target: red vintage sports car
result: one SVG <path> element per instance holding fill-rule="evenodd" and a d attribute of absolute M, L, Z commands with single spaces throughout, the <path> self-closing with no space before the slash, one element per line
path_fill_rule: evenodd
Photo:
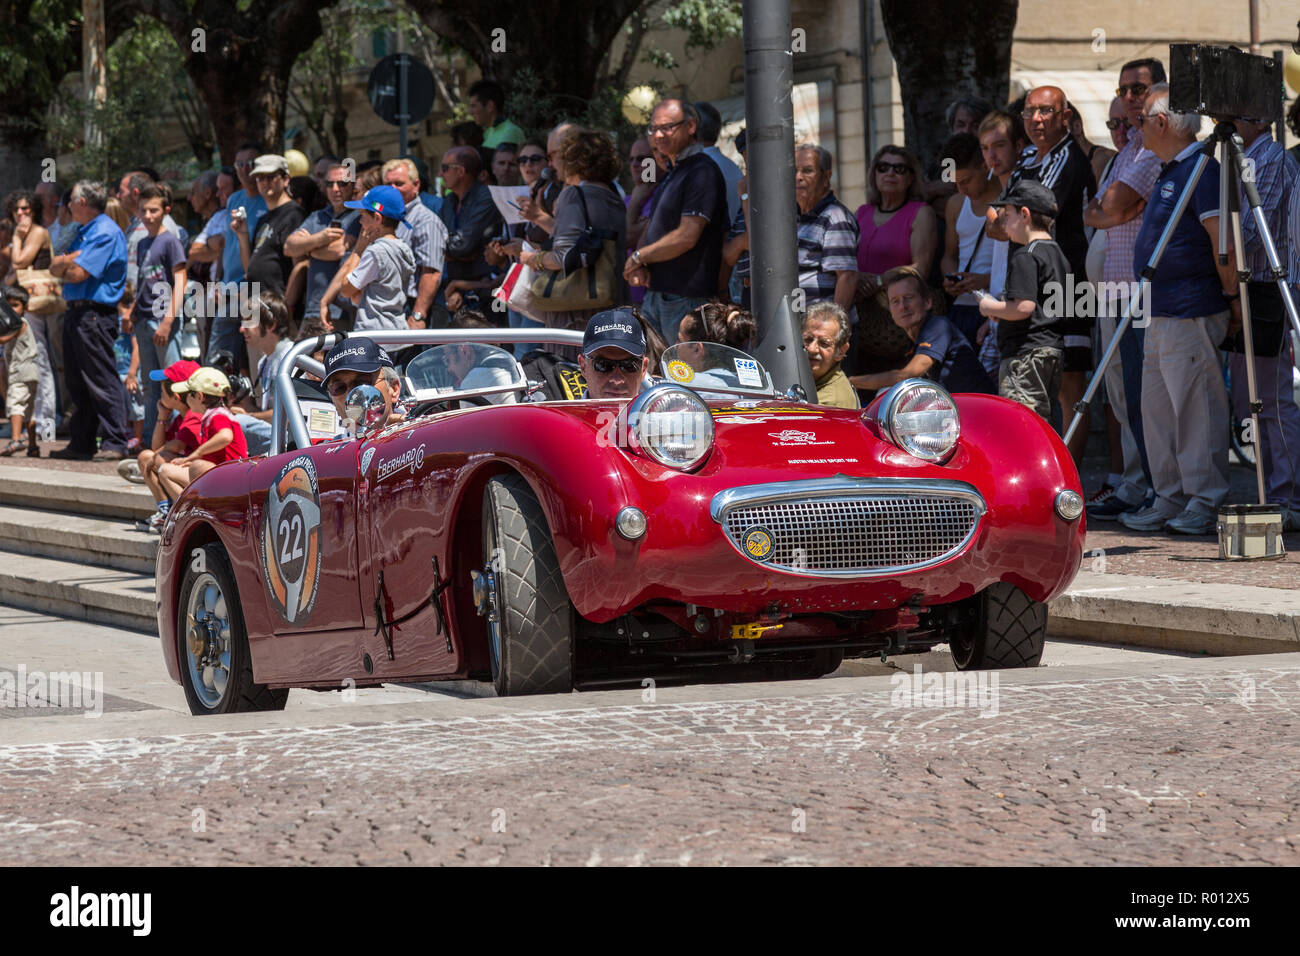
<path fill-rule="evenodd" d="M 512 354 L 486 343 L 528 339 L 577 345 L 582 333 L 530 330 L 374 333 L 380 345 L 434 344 L 407 365 L 402 394 L 407 420 L 385 426 L 382 396 L 362 385 L 347 396 L 357 437 L 311 443 L 331 428 L 303 413 L 291 370 L 324 371 L 309 355 L 333 344 L 335 336 L 294 345 L 279 369 L 273 454 L 216 467 L 193 483 L 171 509 L 157 557 L 158 622 L 165 662 L 196 714 L 283 707 L 290 687 L 318 689 L 450 679 L 491 679 L 500 695 L 545 693 L 645 678 L 700 680 L 820 676 L 848 657 L 916 652 L 947 642 L 959 668 L 1035 666 L 1043 650 L 1047 601 L 1065 590 L 1080 565 L 1084 535 L 1079 477 L 1064 446 L 1046 422 L 1017 403 L 984 394 L 951 395 L 930 380 L 901 381 L 859 413 L 776 395 L 766 371 L 752 358 L 721 346 L 677 345 L 664 354 L 657 380 L 632 401 L 541 401 Z"/>

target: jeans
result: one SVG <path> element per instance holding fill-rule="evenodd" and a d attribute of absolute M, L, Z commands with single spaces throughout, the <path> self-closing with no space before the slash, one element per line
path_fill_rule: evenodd
<path fill-rule="evenodd" d="M 33 420 L 36 427 L 38 438 L 43 441 L 52 441 L 55 437 L 56 391 L 52 360 L 49 344 L 47 339 L 46 316 L 31 313 L 27 313 L 24 317 L 32 331 L 36 342 L 37 350 L 38 383 L 34 401 Z"/>
<path fill-rule="evenodd" d="M 1296 405 L 1292 384 L 1293 350 L 1291 336 L 1286 334 L 1282 355 L 1275 357 L 1254 357 L 1258 395 L 1262 405 L 1259 416 L 1260 432 L 1256 440 L 1256 452 L 1264 473 L 1268 502 L 1300 511 L 1300 409 Z M 1248 419 L 1250 414 L 1247 386 L 1246 355 L 1229 353 L 1233 414 L 1239 420 Z"/>
<path fill-rule="evenodd" d="M 271 422 L 257 419 L 249 415 L 235 415 L 236 422 L 241 426 L 247 445 L 248 454 L 250 458 L 266 454 L 270 451 L 272 428 Z"/>
<path fill-rule="evenodd" d="M 212 320 L 205 364 L 211 365 L 216 352 L 223 349 L 232 355 L 236 369 L 247 367 L 247 351 L 245 341 L 240 330 L 241 319 L 237 315 L 233 319 L 228 317 L 219 317 Z"/>
<path fill-rule="evenodd" d="M 1123 483 L 1116 490 L 1117 497 L 1126 504 L 1138 507 L 1147 497 L 1152 484 L 1144 437 L 1141 408 L 1143 354 L 1145 346 L 1145 328 L 1132 322 L 1120 342 L 1117 355 L 1105 369 L 1104 378 L 1107 399 L 1120 426 L 1123 464 Z M 1098 316 L 1100 343 L 1103 350 L 1108 346 L 1118 324 L 1118 318 L 1111 313 Z"/>
<path fill-rule="evenodd" d="M 180 321 L 174 321 L 166 346 L 157 346 L 152 339 L 158 327 L 159 320 L 155 318 L 136 320 L 135 335 L 139 358 L 139 378 L 144 391 L 143 435 L 146 443 L 152 436 L 158 413 L 157 406 L 161 398 L 161 383 L 151 379 L 150 372 L 163 369 L 180 360 Z"/>
<path fill-rule="evenodd" d="M 690 297 L 658 292 L 651 290 L 646 293 L 640 310 L 650 322 L 659 329 L 669 346 L 676 344 L 679 326 L 683 318 L 690 312 L 709 301 L 709 297 Z"/>

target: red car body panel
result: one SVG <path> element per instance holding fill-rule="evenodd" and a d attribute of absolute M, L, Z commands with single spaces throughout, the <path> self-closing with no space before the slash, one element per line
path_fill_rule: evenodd
<path fill-rule="evenodd" d="M 449 412 L 384 430 L 361 441 L 325 444 L 267 459 L 223 465 L 195 481 L 173 508 L 158 555 L 159 626 L 168 672 L 178 681 L 177 593 L 193 544 L 219 538 L 232 560 L 258 683 L 338 687 L 338 682 L 459 677 L 485 668 L 484 630 L 469 596 L 470 571 L 483 566 L 479 526 L 484 482 L 494 474 L 517 472 L 531 485 L 548 519 L 564 581 L 578 614 L 602 623 L 654 602 L 679 602 L 748 616 L 944 604 L 970 596 L 999 580 L 1014 584 L 1036 601 L 1048 601 L 1066 589 L 1082 561 L 1084 521 L 1064 521 L 1053 510 L 1058 491 L 1080 491 L 1079 477 L 1063 444 L 1045 421 L 1017 404 L 990 395 L 956 395 L 963 429 L 957 450 L 945 464 L 929 464 L 895 447 L 857 412 L 776 401 L 710 402 L 716 429 L 715 447 L 695 473 L 678 472 L 624 446 L 617 402 L 584 402 L 504 405 Z M 981 494 L 987 510 L 962 551 L 932 567 L 883 577 L 844 579 L 780 572 L 741 555 L 709 512 L 715 494 L 738 487 L 839 476 L 963 481 Z M 306 618 L 290 624 L 272 603 L 260 544 L 268 491 L 288 462 L 305 455 L 314 463 L 319 487 L 321 566 L 315 602 Z M 631 505 L 647 514 L 647 533 L 635 543 L 620 537 L 613 524 L 620 508 Z M 390 628 L 392 660 L 376 615 L 377 598 L 385 621 L 406 620 Z M 429 599 L 440 582 L 446 628 Z M 791 626 L 788 638 L 810 630 Z"/>

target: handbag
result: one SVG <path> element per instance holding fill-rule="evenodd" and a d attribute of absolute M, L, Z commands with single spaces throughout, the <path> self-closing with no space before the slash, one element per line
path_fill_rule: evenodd
<path fill-rule="evenodd" d="M 17 283 L 28 292 L 29 298 L 27 310 L 37 314 L 51 314 L 66 311 L 66 304 L 62 296 L 62 282 L 47 269 L 26 268 L 17 270 Z"/>
<path fill-rule="evenodd" d="M 615 258 L 616 252 L 615 240 L 617 232 L 592 227 L 582 186 L 575 187 L 586 225 L 573 250 L 584 256 L 589 265 L 571 270 L 566 276 L 557 271 L 538 270 L 530 285 L 534 309 L 546 312 L 588 310 L 608 307 L 614 305 L 616 284 Z"/>
<path fill-rule="evenodd" d="M 538 322 L 544 321 L 537 312 L 531 289 L 533 270 L 518 261 L 511 266 L 502 282 L 492 293 L 493 297 L 505 303 L 507 308 Z"/>

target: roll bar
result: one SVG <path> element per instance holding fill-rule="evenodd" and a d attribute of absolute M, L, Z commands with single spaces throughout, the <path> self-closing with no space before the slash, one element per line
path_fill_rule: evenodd
<path fill-rule="evenodd" d="M 583 331 L 541 328 L 476 329 L 388 330 L 341 334 L 333 333 L 296 342 L 286 353 L 276 372 L 270 455 L 275 456 L 285 451 L 285 426 L 298 449 L 305 449 L 311 445 L 291 375 L 293 369 L 298 368 L 324 378 L 323 365 L 310 357 L 313 353 L 327 350 L 347 338 L 367 338 L 382 346 L 435 345 L 463 342 L 492 344 L 523 342 L 581 347 L 584 335 Z"/>

